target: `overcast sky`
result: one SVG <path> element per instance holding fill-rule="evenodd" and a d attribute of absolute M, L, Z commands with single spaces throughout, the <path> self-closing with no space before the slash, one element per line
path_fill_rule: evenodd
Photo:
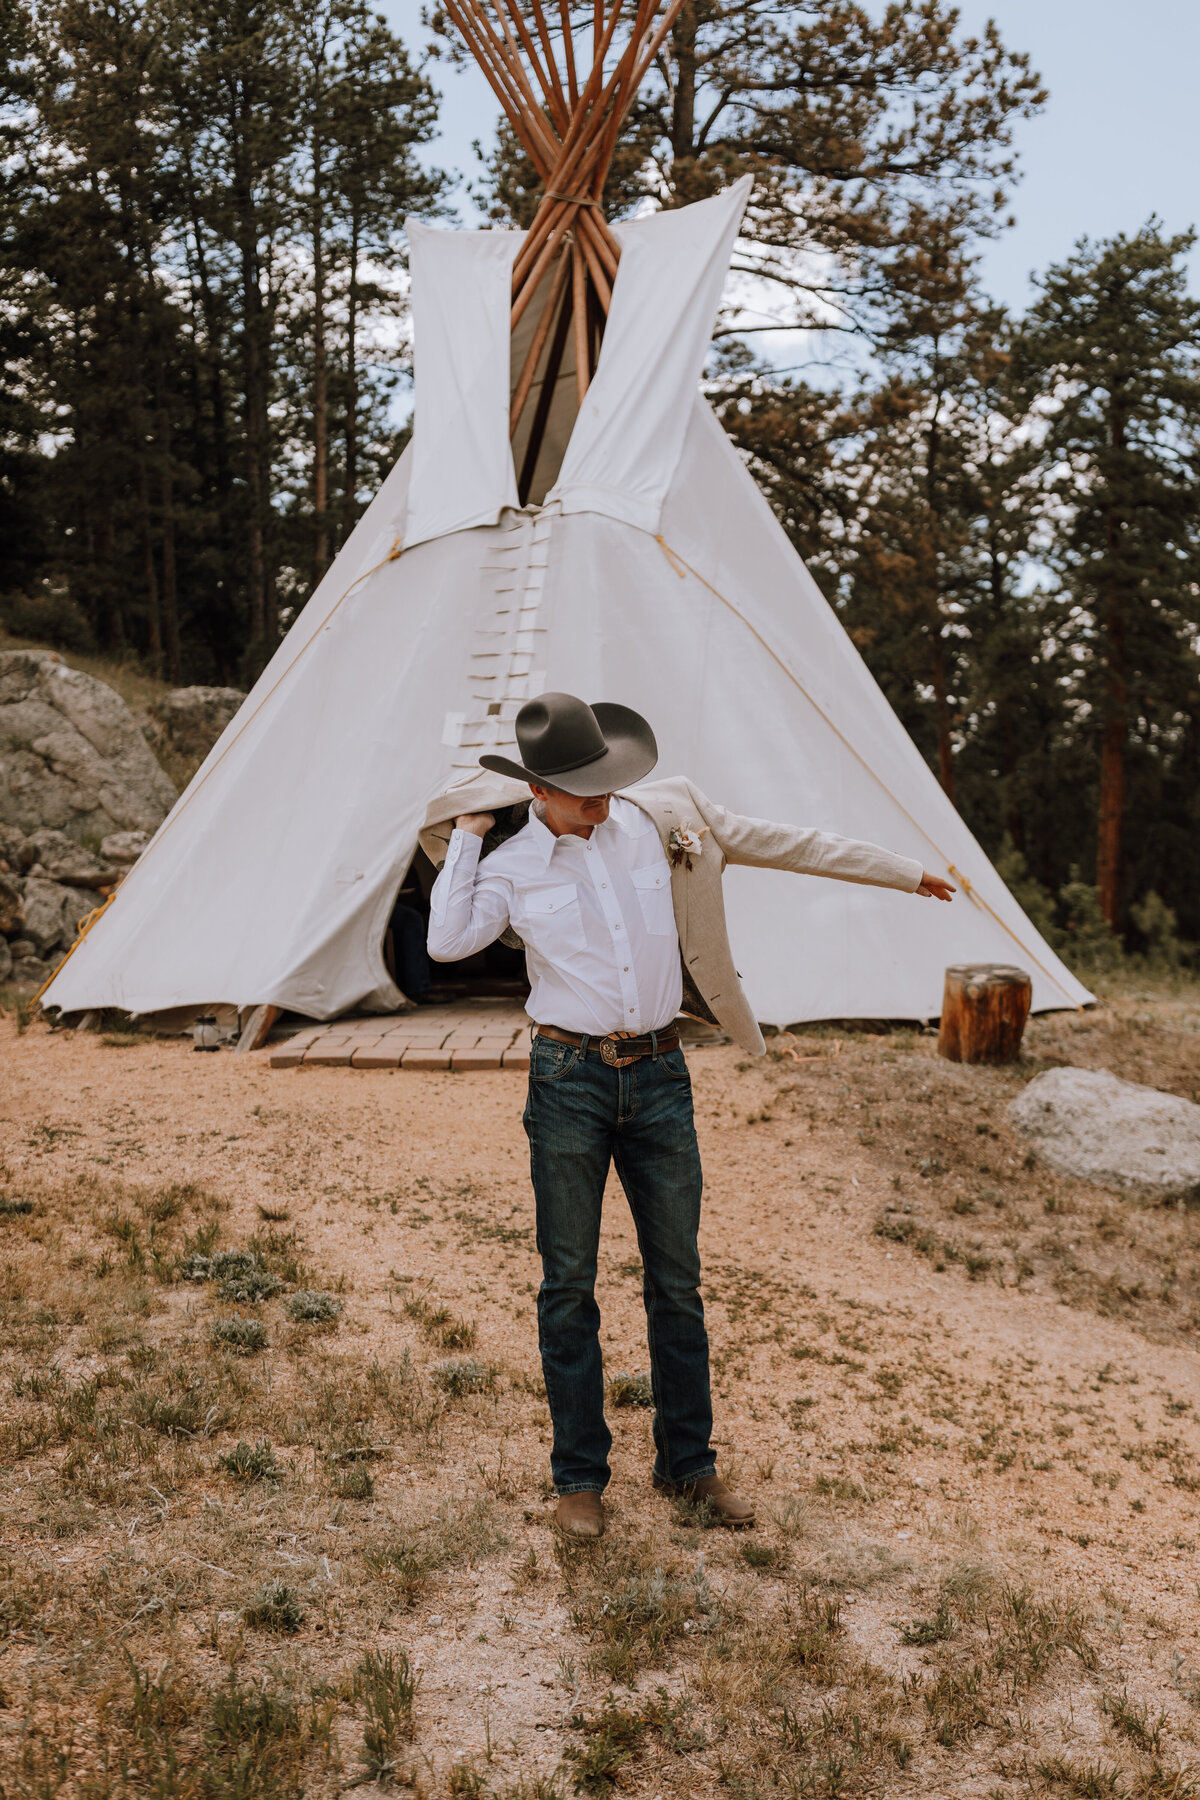
<path fill-rule="evenodd" d="M 1015 194 L 1017 225 L 984 251 L 984 282 L 996 297 L 1018 308 L 1029 298 L 1028 274 L 1063 256 L 1081 234 L 1099 237 L 1135 230 L 1155 211 L 1171 232 L 1189 228 L 1200 219 L 1200 108 L 1196 93 L 1200 58 L 1200 3 L 1196 0 L 994 0 L 961 0 L 964 26 L 977 29 L 988 16 L 996 17 L 1007 45 L 1029 52 L 1051 95 L 1043 115 L 1019 126 L 1017 141 L 1024 177 Z M 430 158 L 472 177 L 479 169 L 471 149 L 473 139 L 491 140 L 496 107 L 484 79 L 473 69 L 460 74 L 436 63 L 433 77 L 443 93 L 442 135 Z M 419 0 L 376 0 L 396 30 L 415 49 L 423 43 Z M 463 201 L 463 223 L 472 216 Z"/>

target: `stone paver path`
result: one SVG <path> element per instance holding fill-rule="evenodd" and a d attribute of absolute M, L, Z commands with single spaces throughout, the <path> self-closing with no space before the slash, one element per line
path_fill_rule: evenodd
<path fill-rule="evenodd" d="M 452 1069 L 466 1071 L 506 1068 L 529 1069 L 528 1019 L 522 1008 L 510 1000 L 471 999 L 445 1005 L 423 1007 L 409 1014 L 360 1016 L 311 1025 L 269 1050 L 270 1067 L 286 1070 L 303 1066 L 347 1066 L 365 1069 Z"/>

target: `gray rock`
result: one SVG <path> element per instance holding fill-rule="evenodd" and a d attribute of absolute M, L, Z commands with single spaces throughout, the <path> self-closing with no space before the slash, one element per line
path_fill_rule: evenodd
<path fill-rule="evenodd" d="M 61 911 L 63 926 L 62 944 L 69 945 L 75 940 L 80 922 L 104 903 L 105 897 L 93 889 L 69 886 L 63 886 L 63 897 Z"/>
<path fill-rule="evenodd" d="M 118 869 L 69 837 L 66 833 L 50 828 L 43 828 L 26 836 L 20 852 L 25 867 L 31 870 L 37 865 L 45 876 L 54 881 L 78 887 L 96 888 L 114 883 L 119 873 Z"/>
<path fill-rule="evenodd" d="M 13 960 L 10 948 L 6 940 L 0 936 L 0 985 L 6 984 L 10 978 L 13 965 Z"/>
<path fill-rule="evenodd" d="M 12 874 L 0 874 L 0 936 L 10 937 L 15 935 L 24 928 L 23 884 Z"/>
<path fill-rule="evenodd" d="M 0 827 L 31 834 L 48 827 L 81 843 L 86 837 L 97 841 L 114 832 L 155 829 L 176 798 L 174 787 L 156 761 L 128 707 L 105 683 L 67 667 L 55 653 L 44 651 L 0 651 Z"/>
<path fill-rule="evenodd" d="M 1200 1105 L 1141 1085 L 1123 1081 L 1108 1072 L 1067 1067 L 1050 1070 L 1034 1078 L 1008 1109 L 1013 1125 L 1031 1141 L 1039 1158 L 1054 1170 L 1111 1187 L 1163 1197 L 1200 1195 Z"/>
<path fill-rule="evenodd" d="M 26 835 L 16 827 L 0 822 L 0 874 L 19 870 L 21 866 L 21 855 Z"/>
<path fill-rule="evenodd" d="M 35 958 L 13 958 L 9 979 L 12 986 L 35 989 L 39 989 L 48 978 L 53 968 L 53 963 Z"/>
<path fill-rule="evenodd" d="M 101 857 L 110 864 L 126 867 L 134 863 L 150 841 L 151 835 L 148 831 L 130 831 L 111 834 L 101 841 L 100 850 Z"/>
<path fill-rule="evenodd" d="M 10 950 L 13 957 L 17 960 L 36 956 L 36 947 L 32 940 L 22 937 L 13 939 L 10 944 Z"/>
<path fill-rule="evenodd" d="M 161 728 L 166 741 L 178 755 L 191 759 L 202 759 L 216 742 L 245 699 L 246 695 L 237 689 L 194 686 L 171 691 L 153 709 L 154 718 Z"/>
<path fill-rule="evenodd" d="M 58 945 L 64 934 L 63 906 L 64 894 L 60 886 L 42 877 L 31 874 L 24 882 L 24 933 L 32 941 L 39 956 L 43 956 Z"/>

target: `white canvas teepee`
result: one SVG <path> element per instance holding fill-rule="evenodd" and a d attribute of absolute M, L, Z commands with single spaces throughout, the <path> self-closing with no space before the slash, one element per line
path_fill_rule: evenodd
<path fill-rule="evenodd" d="M 952 908 L 887 891 L 737 868 L 725 876 L 732 940 L 751 1004 L 770 1025 L 826 1017 L 934 1017 L 947 963 L 1016 962 L 1031 973 L 1035 1008 L 1082 1004 L 1090 997 L 1025 918 L 915 749 L 698 391 L 699 376 L 747 191 L 744 183 L 714 199 L 614 228 L 621 253 L 596 371 L 575 414 L 558 474 L 541 504 L 520 504 L 510 434 L 510 295 L 522 233 L 411 230 L 416 362 L 415 438 L 238 714 L 103 916 L 56 977 L 44 1001 L 69 1013 L 110 1004 L 139 1014 L 190 1003 L 275 1003 L 318 1018 L 401 1001 L 382 961 L 382 933 L 432 798 L 472 779 L 482 749 L 514 749 L 513 720 L 522 701 L 546 688 L 625 702 L 652 720 L 660 747 L 659 774 L 682 773 L 729 808 L 864 837 L 919 859 L 963 890 Z"/>

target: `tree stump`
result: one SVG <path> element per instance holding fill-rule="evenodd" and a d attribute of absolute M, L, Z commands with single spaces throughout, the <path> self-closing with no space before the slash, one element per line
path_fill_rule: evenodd
<path fill-rule="evenodd" d="M 1032 985 L 1030 976 L 1022 969 L 1006 965 L 958 965 L 947 968 L 938 1044 L 939 1054 L 950 1060 L 968 1063 L 1008 1063 L 1019 1059 L 1023 1031 L 1030 1007 Z"/>

